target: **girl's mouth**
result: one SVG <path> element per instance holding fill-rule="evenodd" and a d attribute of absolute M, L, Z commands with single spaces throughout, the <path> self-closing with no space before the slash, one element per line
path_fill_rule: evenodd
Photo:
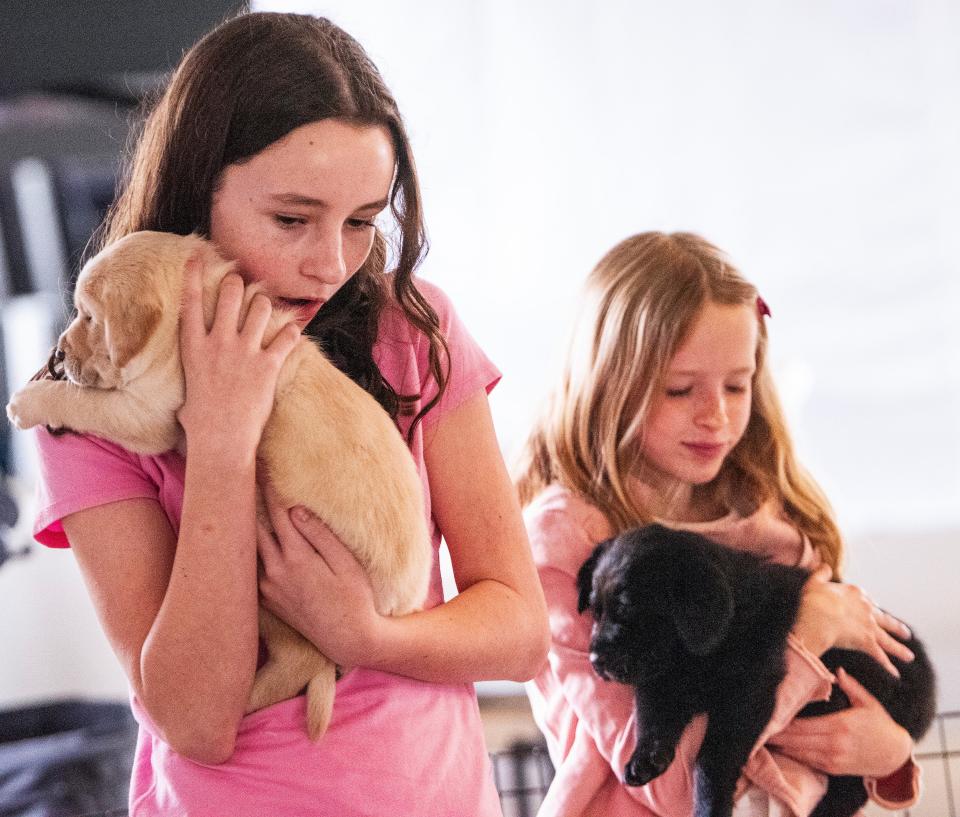
<path fill-rule="evenodd" d="M 724 445 L 719 443 L 696 443 L 688 442 L 683 445 L 697 457 L 703 459 L 713 459 L 721 455 L 724 449 Z"/>
<path fill-rule="evenodd" d="M 294 314 L 298 323 L 305 325 L 310 322 L 324 304 L 325 299 L 290 298 L 284 297 L 276 298 L 277 306 L 283 309 L 288 310 Z"/>

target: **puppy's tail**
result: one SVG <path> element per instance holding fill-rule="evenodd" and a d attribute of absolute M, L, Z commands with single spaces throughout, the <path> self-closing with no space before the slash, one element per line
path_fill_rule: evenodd
<path fill-rule="evenodd" d="M 336 667 L 331 661 L 324 668 L 309 681 L 306 692 L 307 716 L 307 731 L 311 740 L 316 741 L 323 736 L 327 729 L 331 718 L 336 686 Z"/>

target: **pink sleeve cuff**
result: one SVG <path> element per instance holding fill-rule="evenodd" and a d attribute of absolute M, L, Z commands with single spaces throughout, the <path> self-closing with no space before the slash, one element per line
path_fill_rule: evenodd
<path fill-rule="evenodd" d="M 872 801 L 885 808 L 894 810 L 907 808 L 915 804 L 919 798 L 921 783 L 921 771 L 920 767 L 911 756 L 896 772 L 881 779 L 865 778 L 864 782 L 868 795 Z"/>

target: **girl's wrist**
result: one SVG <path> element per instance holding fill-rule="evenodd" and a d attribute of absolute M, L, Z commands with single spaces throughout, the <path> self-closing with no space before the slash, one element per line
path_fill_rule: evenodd
<path fill-rule="evenodd" d="M 793 629 L 794 636 L 812 653 L 817 656 L 821 656 L 834 645 L 834 639 L 822 623 L 818 624 L 815 620 L 811 621 L 801 616 L 797 621 Z"/>
<path fill-rule="evenodd" d="M 901 750 L 895 757 L 895 760 L 898 756 L 900 761 L 895 763 L 885 776 L 889 776 L 894 774 L 901 770 L 912 758 L 914 749 L 913 740 L 907 731 L 901 726 L 897 724 L 900 733 Z"/>
<path fill-rule="evenodd" d="M 243 467 L 255 464 L 259 440 L 252 439 L 250 435 L 237 433 L 233 430 L 223 429 L 212 430 L 208 428 L 198 429 L 191 432 L 188 428 L 184 427 L 187 454 L 195 460 L 199 459 L 205 462 L 217 463 L 218 467 Z"/>
<path fill-rule="evenodd" d="M 387 672 L 396 672 L 402 653 L 402 647 L 405 642 L 403 635 L 405 616 L 382 616 L 378 614 L 375 625 L 366 641 L 366 646 L 362 654 L 357 655 L 356 665 L 375 670 Z"/>

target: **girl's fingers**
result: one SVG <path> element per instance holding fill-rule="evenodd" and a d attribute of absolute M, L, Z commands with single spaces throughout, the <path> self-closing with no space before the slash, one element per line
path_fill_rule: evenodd
<path fill-rule="evenodd" d="M 840 687 L 847 695 L 852 705 L 871 706 L 881 706 L 876 698 L 855 678 L 845 671 L 843 667 L 839 667 L 836 673 L 837 682 Z"/>
<path fill-rule="evenodd" d="M 264 567 L 268 569 L 276 560 L 281 555 L 281 551 L 279 542 L 272 532 L 263 523 L 258 520 L 256 533 L 257 541 L 257 550 Z"/>
<path fill-rule="evenodd" d="M 243 281 L 239 274 L 231 272 L 224 276 L 220 284 L 212 331 L 217 332 L 234 334 L 240 330 L 240 316 L 244 290 Z"/>
<path fill-rule="evenodd" d="M 240 334 L 246 339 L 258 347 L 261 345 L 263 335 L 272 312 L 272 307 L 268 297 L 259 292 L 250 301 Z"/>
<path fill-rule="evenodd" d="M 878 642 L 874 641 L 873 645 L 867 652 L 885 669 L 896 678 L 900 679 L 900 673 L 890 659 L 889 655 Z"/>
<path fill-rule="evenodd" d="M 204 324 L 202 310 L 202 263 L 195 255 L 187 261 L 184 270 L 184 280 L 180 328 L 181 338 L 188 336 L 192 338 L 204 332 Z"/>
<path fill-rule="evenodd" d="M 913 652 L 905 645 L 884 630 L 880 630 L 878 638 L 880 645 L 886 653 L 906 662 L 910 662 L 914 660 L 915 656 Z"/>
<path fill-rule="evenodd" d="M 281 364 L 294 348 L 302 336 L 301 331 L 296 323 L 291 322 L 284 326 L 276 335 L 266 348 L 267 353 L 276 357 Z"/>
<path fill-rule="evenodd" d="M 876 608 L 874 615 L 879 624 L 887 631 L 902 638 L 912 638 L 912 633 L 909 627 L 903 622 L 880 608 Z"/>
<path fill-rule="evenodd" d="M 829 740 L 828 734 L 817 725 L 806 723 L 817 718 L 799 718 L 783 731 L 769 738 L 766 744 L 780 749 L 786 754 L 805 761 L 810 761 L 809 754 L 822 752 Z M 804 756 L 802 758 L 798 756 L 801 752 Z"/>
<path fill-rule="evenodd" d="M 284 549 L 283 542 L 290 541 L 290 537 L 298 535 L 297 531 L 290 522 L 287 510 L 277 493 L 270 483 L 266 482 L 262 487 L 263 496 L 267 511 L 274 529 L 278 548 L 282 553 Z"/>
<path fill-rule="evenodd" d="M 358 563 L 353 555 L 321 519 L 302 506 L 296 506 L 289 512 L 289 518 L 298 531 L 327 563 L 334 574 L 342 574 L 356 567 Z"/>

